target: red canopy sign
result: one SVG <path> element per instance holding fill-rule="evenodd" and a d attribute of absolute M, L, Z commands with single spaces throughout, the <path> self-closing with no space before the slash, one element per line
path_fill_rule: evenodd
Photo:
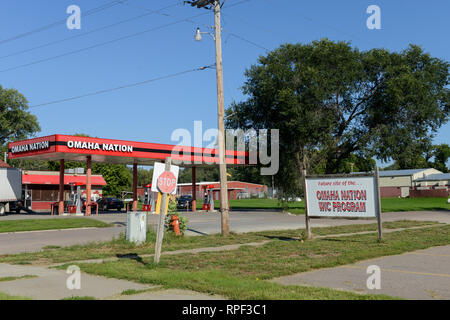
<path fill-rule="evenodd" d="M 163 193 L 168 193 L 168 194 L 172 193 L 175 189 L 177 185 L 177 180 L 174 174 L 170 171 L 165 171 L 159 176 L 158 181 L 158 189 Z"/>

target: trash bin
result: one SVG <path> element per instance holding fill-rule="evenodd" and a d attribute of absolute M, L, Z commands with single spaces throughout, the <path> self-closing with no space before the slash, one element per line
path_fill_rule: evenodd
<path fill-rule="evenodd" d="M 147 213 L 143 212 L 127 212 L 126 239 L 127 241 L 137 243 L 135 244 L 140 244 L 146 241 L 147 216 Z"/>

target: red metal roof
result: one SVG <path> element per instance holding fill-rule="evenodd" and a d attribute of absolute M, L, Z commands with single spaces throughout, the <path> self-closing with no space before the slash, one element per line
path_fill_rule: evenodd
<path fill-rule="evenodd" d="M 195 166 L 206 166 L 219 163 L 219 151 L 215 149 L 174 145 L 140 142 L 97 138 L 63 135 L 57 135 L 48 136 L 30 139 L 22 141 L 10 142 L 8 145 L 8 156 L 12 159 L 20 158 L 27 159 L 33 159 L 51 161 L 55 161 L 63 159 L 67 161 L 86 161 L 87 156 L 91 156 L 92 162 L 149 165 L 153 165 L 158 161 L 164 161 L 167 157 L 171 157 L 173 162 L 184 167 Z M 250 164 L 250 157 L 249 152 L 230 150 L 225 150 L 226 161 L 228 165 L 246 165 Z"/>
<path fill-rule="evenodd" d="M 48 175 L 26 174 L 22 173 L 22 184 L 42 184 L 55 185 L 59 185 L 59 175 Z M 70 183 L 82 183 L 84 186 L 86 183 L 86 176 L 64 175 L 64 184 L 66 185 Z M 103 177 L 95 175 L 96 176 L 91 176 L 91 184 L 94 185 L 104 186 L 107 184 Z"/>

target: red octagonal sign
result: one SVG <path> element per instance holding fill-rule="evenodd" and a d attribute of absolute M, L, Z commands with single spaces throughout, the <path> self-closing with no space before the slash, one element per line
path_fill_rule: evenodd
<path fill-rule="evenodd" d="M 163 193 L 172 193 L 175 189 L 177 185 L 177 180 L 174 174 L 170 171 L 165 171 L 159 176 L 158 181 L 158 189 Z"/>

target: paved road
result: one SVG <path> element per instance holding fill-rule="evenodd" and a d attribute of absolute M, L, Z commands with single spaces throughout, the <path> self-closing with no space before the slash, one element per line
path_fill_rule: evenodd
<path fill-rule="evenodd" d="M 96 241 L 107 241 L 125 231 L 126 214 L 110 213 L 97 216 L 86 217 L 90 219 L 98 219 L 110 223 L 114 223 L 122 227 L 75 230 L 60 230 L 50 231 L 0 234 L 0 254 L 7 254 L 23 252 L 37 251 L 45 246 L 52 245 L 65 246 Z M 231 211 L 230 216 L 230 230 L 237 233 L 255 231 L 291 229 L 304 228 L 304 216 L 289 215 L 278 212 L 243 212 Z M 189 223 L 189 230 L 188 234 L 193 235 L 220 233 L 220 213 L 186 213 Z M 450 211 L 428 211 L 426 212 L 409 212 L 383 213 L 383 221 L 406 220 L 429 220 L 450 223 Z M 313 219 L 312 227 L 325 226 L 335 226 L 349 224 L 360 224 L 375 223 L 372 220 Z M 47 219 L 52 217 L 48 215 L 9 215 L 0 218 L 0 223 L 2 220 L 40 218 Z M 154 229 L 158 220 L 158 215 L 149 215 L 149 223 Z M 66 219 L 56 215 L 55 219 Z"/>
<path fill-rule="evenodd" d="M 107 241 L 112 240 L 113 237 L 118 237 L 121 232 L 125 232 L 125 227 L 116 227 L 114 228 L 102 228 L 80 229 L 53 230 L 47 231 L 20 232 L 16 233 L 0 233 L 0 254 L 11 254 L 23 252 L 33 252 L 41 250 L 43 247 L 51 245 L 56 246 L 68 246 L 78 244 L 83 244 L 95 241 Z"/>
<path fill-rule="evenodd" d="M 363 293 L 382 294 L 409 299 L 432 300 L 442 299 L 450 300 L 450 245 L 396 255 L 363 261 L 355 264 L 286 276 L 272 280 L 279 283 L 287 285 L 309 285 L 332 288 Z M 381 268 L 381 289 L 368 290 L 366 283 L 368 278 L 367 266 L 375 265 Z"/>

